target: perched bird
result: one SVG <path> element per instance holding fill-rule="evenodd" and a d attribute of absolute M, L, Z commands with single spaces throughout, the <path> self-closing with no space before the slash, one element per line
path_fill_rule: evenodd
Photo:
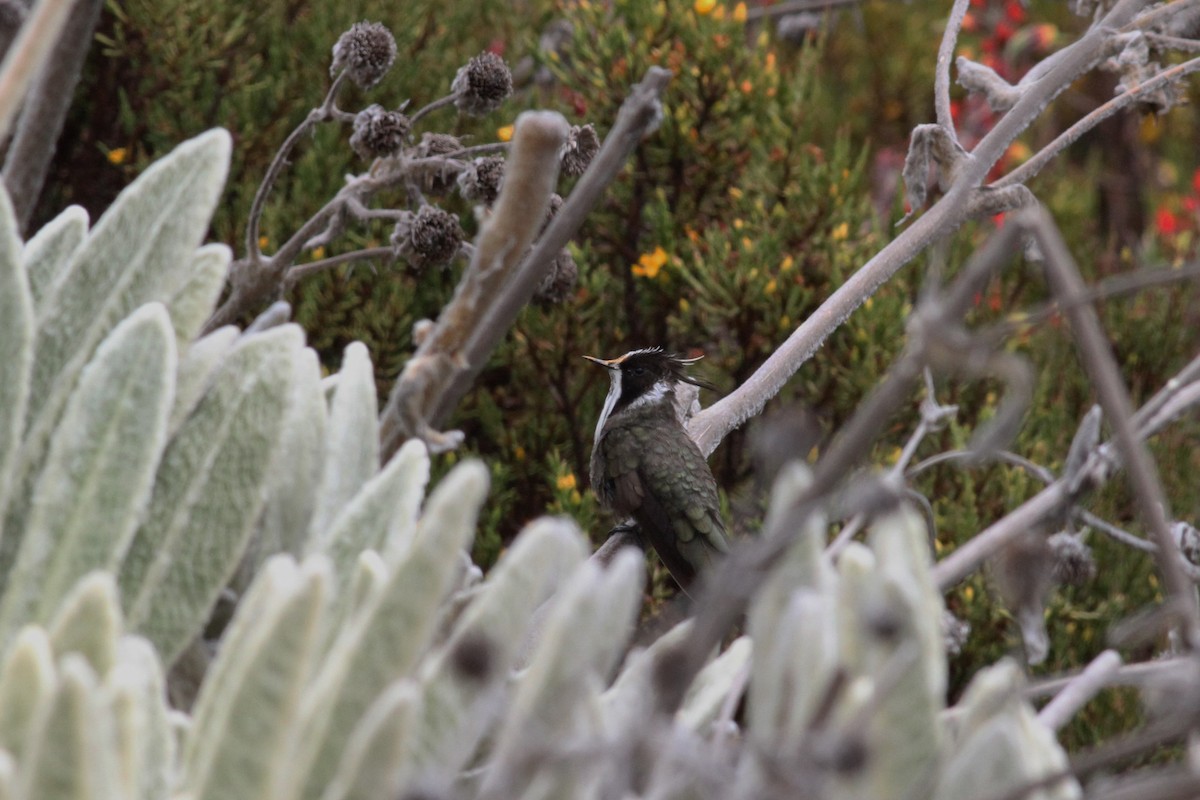
<path fill-rule="evenodd" d="M 590 469 L 592 487 L 602 505 L 623 518 L 632 518 L 681 587 L 686 588 L 694 577 L 728 549 L 725 527 L 720 517 L 716 483 L 702 453 L 683 427 L 676 413 L 675 388 L 681 383 L 712 388 L 687 374 L 685 368 L 699 359 L 685 359 L 656 348 L 635 350 L 612 360 L 584 357 L 608 369 L 611 385 L 596 427 Z"/>

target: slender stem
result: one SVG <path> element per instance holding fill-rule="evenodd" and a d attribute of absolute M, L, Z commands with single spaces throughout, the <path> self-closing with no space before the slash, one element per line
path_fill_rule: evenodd
<path fill-rule="evenodd" d="M 969 0 L 955 0 L 945 28 L 939 49 L 935 69 L 934 96 L 937 123 L 947 131 L 953 139 L 957 139 L 951 112 L 950 95 L 950 69 L 957 38 L 964 18 L 969 6 Z"/>
<path fill-rule="evenodd" d="M 1167 512 L 1169 506 L 1153 460 L 1133 424 L 1134 410 L 1116 362 L 1095 312 L 1090 306 L 1081 306 L 1066 311 L 1077 346 L 1107 420 L 1113 431 L 1116 445 L 1127 467 L 1126 472 L 1140 515 L 1159 548 L 1157 556 L 1166 589 L 1180 616 L 1182 637 L 1189 648 L 1200 646 L 1200 615 L 1195 588 L 1184 572 L 1178 547 L 1171 534 Z M 1047 279 L 1056 295 L 1069 297 L 1085 289 L 1078 269 L 1057 228 L 1045 210 L 1035 207 L 1020 213 L 1031 226 L 1045 255 Z"/>
<path fill-rule="evenodd" d="M 1200 70 L 1200 59 L 1193 59 L 1162 71 L 1150 79 L 1108 101 L 1092 111 L 1062 133 L 1022 165 L 991 184 L 991 188 L 1001 188 L 1012 185 L 1025 183 L 1036 175 L 1060 152 L 1104 120 L 1148 94 L 1154 92 L 1173 81 Z"/>
<path fill-rule="evenodd" d="M 460 95 L 456 92 L 441 98 L 430 103 L 415 112 L 409 118 L 410 125 L 414 125 L 424 116 L 433 111 L 454 103 Z"/>
<path fill-rule="evenodd" d="M 1063 688 L 1038 714 L 1038 720 L 1052 731 L 1058 731 L 1071 720 L 1073 716 L 1097 694 L 1108 685 L 1122 664 L 1122 657 L 1115 650 L 1105 650 L 1088 664 L 1083 671 L 1068 683 Z"/>
<path fill-rule="evenodd" d="M 10 48 L 0 66 L 0 139 L 7 135 L 17 110 L 24 99 L 29 86 L 59 39 L 60 34 L 75 0 L 41 0 L 31 16 L 22 27 L 16 40 Z"/>
<path fill-rule="evenodd" d="M 255 263 L 261 261 L 262 256 L 259 241 L 260 220 L 265 206 L 266 199 L 296 143 L 318 123 L 329 119 L 332 115 L 336 96 L 348 74 L 344 70 L 336 76 L 321 106 L 314 108 L 289 136 L 274 157 L 257 191 L 252 204 L 247 225 L 245 245 L 248 258 Z"/>
<path fill-rule="evenodd" d="M 477 145 L 465 148 L 445 154 L 442 158 L 451 159 L 460 159 L 486 153 L 507 151 L 510 147 L 510 142 L 496 142 Z"/>
<path fill-rule="evenodd" d="M 1156 553 L 1158 549 L 1156 545 L 1130 533 L 1108 522 L 1102 518 L 1090 512 L 1078 509 L 1075 513 L 1076 518 L 1084 524 L 1096 529 L 1118 542 L 1135 549 L 1149 553 Z"/>
<path fill-rule="evenodd" d="M 291 288 L 302 279 L 310 275 L 331 269 L 346 263 L 368 260 L 389 258 L 395 255 L 392 247 L 375 247 L 345 253 L 304 264 L 292 266 L 285 274 L 284 287 L 285 291 Z"/>

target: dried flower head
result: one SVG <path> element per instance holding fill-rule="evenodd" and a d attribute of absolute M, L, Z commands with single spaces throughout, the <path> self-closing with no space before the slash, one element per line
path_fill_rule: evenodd
<path fill-rule="evenodd" d="M 431 205 L 424 205 L 416 213 L 406 212 L 396 225 L 391 238 L 393 249 L 397 256 L 406 259 L 414 268 L 421 269 L 433 266 L 443 266 L 449 263 L 458 252 L 464 236 L 457 216 Z"/>
<path fill-rule="evenodd" d="M 460 192 L 467 200 L 490 205 L 495 202 L 499 194 L 504 174 L 504 159 L 500 157 L 487 157 L 475 159 L 464 167 L 457 179 Z"/>
<path fill-rule="evenodd" d="M 578 278 L 578 267 L 569 250 L 564 248 L 555 259 L 550 268 L 540 283 L 535 293 L 535 300 L 544 305 L 561 303 L 571 296 L 577 284 Z"/>
<path fill-rule="evenodd" d="M 566 175 L 574 177 L 582 175 L 597 153 L 600 147 L 600 141 L 593 125 L 589 123 L 583 126 L 572 126 L 569 133 L 561 155 L 562 170 Z"/>
<path fill-rule="evenodd" d="M 417 155 L 423 158 L 448 154 L 463 149 L 462 141 L 453 135 L 427 132 L 422 134 L 420 142 L 417 147 Z"/>
<path fill-rule="evenodd" d="M 390 31 L 381 23 L 369 23 L 365 21 L 353 24 L 350 29 L 341 35 L 332 50 L 333 59 L 330 72 L 334 76 L 344 69 L 355 84 L 364 89 L 372 87 L 379 82 L 393 64 L 397 53 L 396 43 Z"/>
<path fill-rule="evenodd" d="M 546 214 L 538 233 L 539 238 L 544 233 L 565 202 L 561 195 L 557 193 L 552 193 L 548 202 Z"/>
<path fill-rule="evenodd" d="M 399 152 L 404 145 L 411 126 L 408 117 L 398 111 L 387 110 L 377 104 L 373 104 L 358 113 L 354 121 L 354 131 L 350 139 L 351 146 L 360 157 L 368 159 L 393 155 Z"/>
<path fill-rule="evenodd" d="M 1174 521 L 1171 526 L 1171 533 L 1184 558 L 1193 564 L 1200 564 L 1200 530 L 1184 521 Z"/>
<path fill-rule="evenodd" d="M 456 95 L 455 104 L 459 111 L 471 115 L 483 115 L 496 109 L 511 94 L 513 89 L 511 72 L 501 57 L 489 51 L 484 51 L 459 69 L 452 83 L 451 90 Z"/>
<path fill-rule="evenodd" d="M 422 138 L 416 149 L 416 153 L 419 158 L 428 158 L 446 155 L 461 150 L 463 146 L 458 138 L 448 134 L 426 132 L 422 134 Z M 443 168 L 433 168 L 425 173 L 422 187 L 423 191 L 440 194 L 449 190 L 454 184 L 455 178 L 458 172 L 457 167 L 448 166 Z"/>
<path fill-rule="evenodd" d="M 1052 577 L 1056 583 L 1072 585 L 1084 585 L 1095 577 L 1097 568 L 1090 548 L 1077 536 L 1065 531 L 1061 531 L 1049 537 L 1047 541 L 1052 555 Z"/>

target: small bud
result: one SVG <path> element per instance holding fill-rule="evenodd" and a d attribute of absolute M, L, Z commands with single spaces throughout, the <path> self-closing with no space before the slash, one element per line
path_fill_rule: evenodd
<path fill-rule="evenodd" d="M 1065 531 L 1061 531 L 1049 537 L 1047 541 L 1052 555 L 1052 578 L 1056 583 L 1074 585 L 1084 585 L 1095 577 L 1097 569 L 1091 550 L 1080 538 Z"/>
<path fill-rule="evenodd" d="M 466 200 L 491 205 L 498 198 L 504 174 L 504 159 L 500 157 L 476 158 L 460 172 L 457 180 L 460 191 Z"/>
<path fill-rule="evenodd" d="M 578 267 L 569 250 L 564 248 L 556 258 L 536 290 L 535 299 L 545 305 L 556 304 L 565 301 L 574 291 L 578 278 Z"/>
<path fill-rule="evenodd" d="M 573 126 L 570 130 L 561 155 L 562 171 L 568 176 L 575 177 L 583 174 L 600 148 L 600 141 L 593 125 L 589 123 L 583 126 Z"/>
<path fill-rule="evenodd" d="M 457 216 L 431 205 L 423 205 L 416 214 L 408 212 L 397 223 L 391 238 L 393 248 L 398 257 L 404 258 L 417 269 L 448 264 L 458 252 L 464 237 Z"/>
<path fill-rule="evenodd" d="M 368 160 L 397 154 L 404 145 L 410 128 L 409 118 L 398 111 L 389 111 L 374 103 L 357 114 L 354 121 L 354 131 L 350 139 L 351 146 L 360 157 Z"/>
<path fill-rule="evenodd" d="M 377 84 L 391 67 L 397 54 L 396 43 L 390 31 L 381 23 L 369 23 L 364 21 L 355 24 L 339 38 L 332 50 L 333 60 L 330 71 L 332 76 L 344 69 L 352 81 L 361 88 L 367 89 Z"/>
<path fill-rule="evenodd" d="M 511 72 L 501 57 L 489 51 L 485 51 L 471 60 L 463 67 L 459 69 L 452 83 L 451 90 L 456 95 L 455 104 L 460 112 L 476 116 L 488 113 L 496 109 L 511 94 L 513 89 Z"/>

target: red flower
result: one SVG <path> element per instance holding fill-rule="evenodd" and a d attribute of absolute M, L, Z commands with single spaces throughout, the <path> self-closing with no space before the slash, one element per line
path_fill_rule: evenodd
<path fill-rule="evenodd" d="M 1159 208 L 1156 213 L 1156 226 L 1159 234 L 1165 237 L 1174 235 L 1179 229 L 1179 221 L 1176 215 L 1171 211 L 1165 208 Z"/>
<path fill-rule="evenodd" d="M 1192 186 L 1195 191 L 1200 195 L 1200 168 L 1197 168 L 1193 175 L 1192 182 Z"/>
<path fill-rule="evenodd" d="M 1014 24 L 1020 24 L 1025 20 L 1026 16 L 1025 10 L 1019 0 L 1009 0 L 1005 3 L 1004 12 L 1008 20 Z"/>

